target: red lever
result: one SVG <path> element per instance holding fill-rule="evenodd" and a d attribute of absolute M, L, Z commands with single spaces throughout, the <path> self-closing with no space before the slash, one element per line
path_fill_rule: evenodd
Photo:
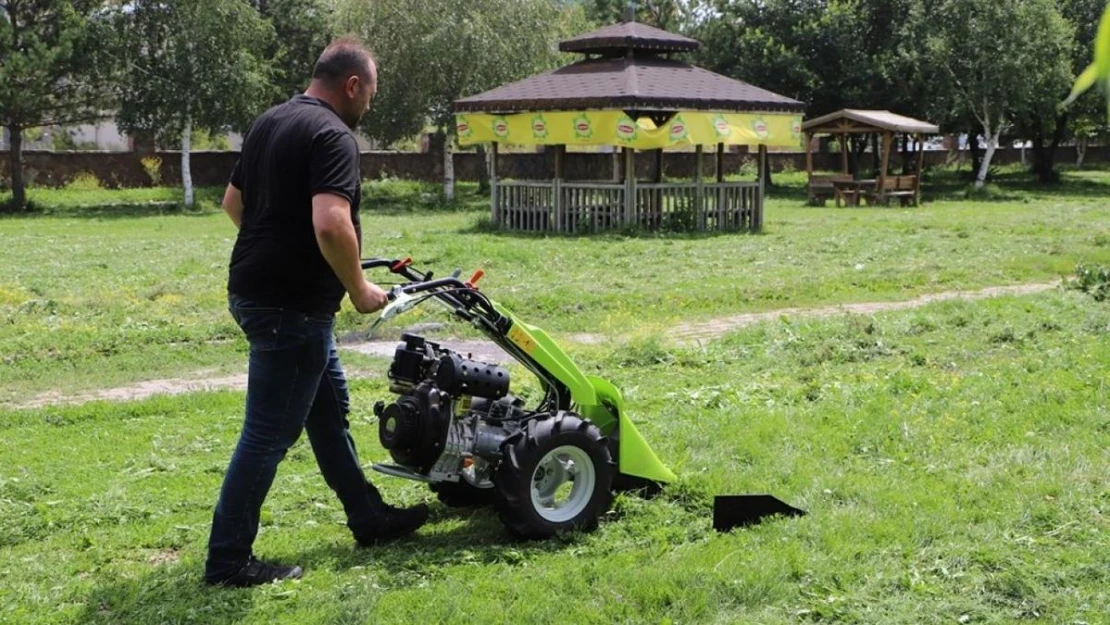
<path fill-rule="evenodd" d="M 474 288 L 477 283 L 484 275 L 484 270 L 478 269 L 473 275 L 465 284 L 470 288 Z"/>
<path fill-rule="evenodd" d="M 391 272 L 397 272 L 401 269 L 412 264 L 412 257 L 406 257 L 405 259 L 395 262 L 391 267 Z"/>

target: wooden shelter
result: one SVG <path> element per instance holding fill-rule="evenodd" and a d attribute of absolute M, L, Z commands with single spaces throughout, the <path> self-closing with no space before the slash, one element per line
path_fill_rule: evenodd
<path fill-rule="evenodd" d="M 871 203 L 887 204 L 895 196 L 904 205 L 911 202 L 916 206 L 920 200 L 920 187 L 924 153 L 923 136 L 939 134 L 939 127 L 930 123 L 895 114 L 888 111 L 845 109 L 807 121 L 803 125 L 807 155 L 808 193 L 810 201 L 823 201 L 829 197 L 835 197 L 838 207 L 842 200 L 851 205 L 857 205 L 862 198 Z M 881 165 L 876 179 L 855 179 L 849 171 L 847 139 L 849 135 L 876 134 L 881 137 Z M 833 135 L 838 137 L 841 150 L 841 175 L 815 175 L 813 170 L 812 139 L 818 135 Z M 902 134 L 915 139 L 917 149 L 915 170 L 912 175 L 889 175 L 890 153 L 896 134 Z"/>
<path fill-rule="evenodd" d="M 763 182 L 726 182 L 722 158 L 727 145 L 758 146 L 761 166 L 768 146 L 799 146 L 801 139 L 802 103 L 676 60 L 673 55 L 698 49 L 700 42 L 629 20 L 560 43 L 560 51 L 584 54 L 582 61 L 454 102 L 460 145 L 491 144 L 491 215 L 494 222 L 513 230 L 571 232 L 626 227 L 711 230 L 760 230 L 763 219 Z M 551 178 L 542 180 L 503 180 L 498 177 L 498 145 L 548 146 L 554 153 Z M 567 146 L 611 146 L 621 151 L 620 179 L 568 180 L 566 160 L 578 156 Z M 697 171 L 692 181 L 663 182 L 664 149 L 693 146 Z M 636 179 L 636 151 L 654 152 L 654 176 L 646 181 Z M 705 147 L 716 150 L 716 180 L 708 183 L 702 178 Z"/>

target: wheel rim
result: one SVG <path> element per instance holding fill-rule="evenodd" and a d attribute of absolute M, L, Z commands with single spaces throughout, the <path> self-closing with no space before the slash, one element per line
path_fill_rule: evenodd
<path fill-rule="evenodd" d="M 531 497 L 534 508 L 541 517 L 549 522 L 558 523 L 566 522 L 574 518 L 587 507 L 592 497 L 596 482 L 596 473 L 593 462 L 584 450 L 575 446 L 567 445 L 550 450 L 538 463 L 533 473 L 531 481 Z"/>

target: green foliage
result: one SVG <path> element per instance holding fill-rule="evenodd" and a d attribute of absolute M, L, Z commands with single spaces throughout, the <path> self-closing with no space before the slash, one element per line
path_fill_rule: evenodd
<path fill-rule="evenodd" d="M 913 81 L 910 68 L 917 52 L 905 42 L 907 35 L 900 30 L 910 11 L 910 0 L 869 0 L 853 2 L 822 0 L 719 0 L 710 4 L 718 16 L 697 21 L 691 32 L 705 44 L 696 60 L 710 69 L 806 102 L 809 116 L 818 116 L 845 107 L 899 110 L 908 115 L 923 114 L 920 104 L 921 87 Z"/>
<path fill-rule="evenodd" d="M 1055 97 L 1071 79 L 1071 58 L 1075 29 L 1063 18 L 1054 0 L 1003 0 L 987 3 L 976 0 L 943 0 L 939 2 L 919 2 L 906 28 L 926 33 L 924 40 L 925 52 L 921 59 L 924 76 L 939 87 L 936 105 L 963 112 L 977 121 L 978 129 L 991 145 L 998 147 L 1001 137 L 1015 122 L 1025 119 L 1040 119 L 1042 125 L 1054 117 Z M 989 167 L 989 150 L 977 178 L 977 184 L 982 185 Z"/>
<path fill-rule="evenodd" d="M 203 150 L 226 151 L 231 149 L 231 142 L 227 135 L 220 133 L 213 133 L 202 129 L 192 134 L 191 146 L 193 150 Z"/>
<path fill-rule="evenodd" d="M 631 3 L 627 0 L 583 0 L 587 18 L 602 27 L 627 20 L 629 4 L 635 4 L 635 20 L 667 31 L 678 32 L 688 26 L 692 18 L 693 3 L 676 0 L 641 0 Z"/>
<path fill-rule="evenodd" d="M 112 69 L 111 58 L 107 51 L 112 42 L 107 15 L 100 0 L 38 0 L 32 1 L 0 0 L 0 60 L 0 125 L 20 129 L 66 123 L 96 112 L 104 105 L 113 85 L 107 79 Z"/>
<path fill-rule="evenodd" d="M 319 55 L 336 34 L 335 29 L 334 3 L 326 0 L 250 0 L 262 16 L 271 23 L 275 34 L 268 47 L 265 57 L 271 62 L 274 74 L 272 79 L 277 86 L 274 102 L 281 101 L 301 92 L 306 88 Z"/>
<path fill-rule="evenodd" d="M 52 149 L 56 151 L 70 151 L 93 150 L 98 150 L 99 146 L 94 142 L 76 142 L 72 133 L 63 128 L 57 128 L 52 134 Z"/>
<path fill-rule="evenodd" d="M 242 130 L 273 99 L 272 68 L 260 53 L 274 38 L 273 28 L 246 0 L 138 0 L 121 26 L 121 36 L 127 44 L 126 55 L 128 61 L 118 122 L 126 132 L 147 134 L 162 143 L 176 143 L 187 126 L 217 134 L 229 129 Z"/>
<path fill-rule="evenodd" d="M 1076 79 L 1071 93 L 1062 106 L 1068 106 L 1091 88 L 1097 86 L 1103 91 L 1107 99 L 1107 122 L 1110 123 L 1110 3 L 1105 8 L 1100 21 L 1097 32 L 1091 39 L 1094 47 L 1093 62 L 1082 71 Z M 1091 21 L 1086 24 L 1095 23 Z"/>
<path fill-rule="evenodd" d="M 1096 301 L 1103 302 L 1110 298 L 1110 267 L 1103 265 L 1089 265 L 1081 263 L 1076 266 L 1075 276 L 1069 279 L 1066 283 L 1069 288 L 1090 294 Z"/>
<path fill-rule="evenodd" d="M 463 3 L 450 0 L 386 0 L 370 3 L 357 0 L 340 0 L 338 14 L 342 30 L 356 32 L 374 50 L 379 61 L 379 93 L 369 113 L 363 118 L 362 127 L 366 134 L 387 144 L 416 135 L 429 123 L 454 133 L 453 101 L 483 91 L 555 66 L 559 58 L 553 43 L 563 35 L 562 26 L 577 23 L 567 15 L 580 14 L 580 9 L 562 8 L 552 0 L 475 0 Z"/>
<path fill-rule="evenodd" d="M 145 172 L 154 186 L 158 186 L 161 181 L 161 172 L 162 160 L 156 156 L 146 156 L 141 159 L 141 164 Z"/>
<path fill-rule="evenodd" d="M 94 116 L 111 104 L 116 85 L 113 75 L 116 63 L 112 52 L 114 40 L 111 35 L 111 12 L 98 0 L 0 0 L 0 125 L 13 133 L 48 125 L 63 125 Z M 22 176 L 14 176 L 15 197 L 9 204 L 13 210 L 21 210 L 24 199 Z M 12 167 L 21 171 L 22 159 L 13 158 Z"/>
<path fill-rule="evenodd" d="M 81 192 L 96 191 L 104 188 L 100 181 L 92 172 L 79 172 L 70 180 L 65 185 L 65 190 L 76 192 Z"/>

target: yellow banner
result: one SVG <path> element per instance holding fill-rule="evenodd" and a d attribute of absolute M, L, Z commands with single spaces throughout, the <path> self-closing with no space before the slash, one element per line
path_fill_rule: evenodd
<path fill-rule="evenodd" d="M 802 115 L 777 113 L 726 113 L 691 111 L 678 113 L 660 128 L 647 118 L 634 121 L 622 111 L 581 111 L 577 112 L 540 112 L 499 115 L 477 113 L 456 115 L 456 128 L 461 146 L 495 142 L 514 145 L 576 145 L 587 146 L 608 145 L 646 150 L 678 146 L 713 145 L 717 144 L 786 147 L 802 147 Z"/>

